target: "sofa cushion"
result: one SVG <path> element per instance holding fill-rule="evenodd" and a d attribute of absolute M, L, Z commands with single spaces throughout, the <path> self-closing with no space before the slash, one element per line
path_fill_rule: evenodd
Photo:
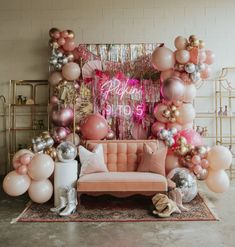
<path fill-rule="evenodd" d="M 100 144 L 98 144 L 91 152 L 82 146 L 79 146 L 79 156 L 81 164 L 81 168 L 80 175 L 81 176 L 85 174 L 96 173 L 104 172 L 108 172 L 107 166 L 106 165 L 104 161 L 103 146 Z"/>
<path fill-rule="evenodd" d="M 165 144 L 161 142 L 155 143 L 157 142 L 154 142 L 150 143 L 144 143 L 143 152 L 140 164 L 139 165 L 137 171 L 144 172 L 153 172 L 165 176 L 165 161 L 167 152 L 167 148 Z"/>
<path fill-rule="evenodd" d="M 127 192 L 129 191 L 134 192 L 151 191 L 155 192 L 162 191 L 167 191 L 167 179 L 163 176 L 159 174 L 152 173 L 138 172 L 109 172 L 107 173 L 100 173 L 88 174 L 80 177 L 77 183 L 77 188 L 78 192 Z"/>

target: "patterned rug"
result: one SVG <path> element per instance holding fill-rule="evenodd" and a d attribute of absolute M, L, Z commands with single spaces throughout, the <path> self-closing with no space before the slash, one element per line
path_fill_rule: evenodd
<path fill-rule="evenodd" d="M 50 212 L 50 208 L 53 206 L 52 202 L 47 203 L 42 205 L 33 203 L 29 203 L 25 209 L 18 218 L 13 221 L 18 222 L 88 222 L 140 222 L 153 221 L 151 222 L 160 221 L 214 221 L 218 219 L 211 211 L 202 197 L 198 194 L 193 201 L 187 204 L 183 204 L 190 210 L 188 212 L 184 212 L 180 214 L 172 214 L 172 216 L 168 218 L 159 218 L 152 214 L 153 206 L 151 200 L 151 198 L 142 196 L 134 196 L 126 198 L 117 198 L 110 196 L 104 196 L 94 197 L 83 195 L 81 199 L 81 206 L 78 207 L 76 213 L 68 217 L 61 217 L 54 213 Z"/>

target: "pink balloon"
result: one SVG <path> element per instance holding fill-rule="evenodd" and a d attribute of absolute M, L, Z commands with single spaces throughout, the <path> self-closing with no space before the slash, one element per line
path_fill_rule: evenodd
<path fill-rule="evenodd" d="M 81 127 L 81 132 L 84 138 L 88 139 L 89 140 L 100 140 L 104 138 L 108 133 L 108 126 L 107 122 L 105 118 L 99 114 L 89 114 L 84 120 L 80 127 Z"/>
<path fill-rule="evenodd" d="M 174 70 L 172 69 L 168 69 L 170 70 L 162 71 L 160 75 L 160 80 L 163 82 L 169 78 L 173 76 L 174 72 Z"/>
<path fill-rule="evenodd" d="M 59 104 L 59 98 L 57 96 L 53 95 L 52 97 L 51 95 L 50 102 L 52 104 Z"/>
<path fill-rule="evenodd" d="M 215 171 L 211 169 L 209 169 L 209 171 L 208 175 L 206 179 L 206 183 L 209 189 L 214 192 L 217 193 L 222 193 L 228 190 L 229 189 L 230 181 L 227 174 L 224 170 L 221 170 Z"/>
<path fill-rule="evenodd" d="M 173 154 L 169 155 L 169 153 L 166 157 L 165 165 L 166 173 L 167 174 L 172 170 L 175 168 L 180 167 L 179 160 L 178 162 L 178 157 L 175 155 Z"/>
<path fill-rule="evenodd" d="M 79 135 L 75 134 L 77 133 L 73 134 L 75 133 L 72 133 L 68 134 L 68 135 L 65 140 L 68 141 L 69 141 L 75 144 L 75 146 L 78 146 L 80 142 L 80 139 Z"/>
<path fill-rule="evenodd" d="M 48 201 L 51 197 L 53 193 L 53 187 L 51 181 L 47 179 L 44 180 L 36 181 L 33 180 L 29 188 L 28 193 L 30 198 L 33 202 L 40 203 L 44 203 Z"/>
<path fill-rule="evenodd" d="M 59 143 L 65 139 L 69 133 L 67 132 L 66 128 L 62 127 L 56 127 L 53 131 L 52 136 L 55 142 L 58 143 Z"/>
<path fill-rule="evenodd" d="M 179 132 L 179 136 L 185 137 L 187 141 L 187 143 L 195 146 L 199 146 L 203 145 L 203 141 L 201 136 L 196 131 L 192 129 L 187 129 L 183 130 Z"/>
<path fill-rule="evenodd" d="M 195 115 L 195 110 L 192 104 L 188 103 L 184 103 L 183 105 L 182 103 L 182 106 L 178 108 L 179 112 L 179 116 L 176 118 L 178 119 L 176 119 L 179 124 L 184 125 L 190 122 L 192 122 L 195 117 L 196 113 Z"/>
<path fill-rule="evenodd" d="M 196 47 L 194 47 L 190 52 L 190 61 L 195 64 L 202 63 L 206 60 L 206 54 L 204 50 L 200 50 Z"/>
<path fill-rule="evenodd" d="M 68 126 L 73 122 L 74 114 L 73 109 L 72 109 L 69 107 L 65 107 L 61 106 L 59 110 L 59 108 L 55 109 L 51 112 L 51 118 L 53 123 L 58 126 L 62 126 L 64 127 Z"/>
<path fill-rule="evenodd" d="M 18 160 L 14 160 L 12 163 L 14 169 L 17 169 L 22 165 L 20 161 Z"/>
<path fill-rule="evenodd" d="M 185 64 L 189 61 L 190 57 L 190 55 L 189 51 L 185 50 L 177 50 L 175 53 L 175 57 L 177 62 L 181 64 Z"/>
<path fill-rule="evenodd" d="M 63 44 L 63 49 L 66 51 L 73 51 L 76 47 L 75 41 L 72 39 L 67 39 L 64 45 Z"/>
<path fill-rule="evenodd" d="M 164 46 L 160 47 L 157 47 L 154 51 L 152 55 L 152 64 L 156 70 L 157 69 L 159 71 L 164 71 L 168 70 L 172 68 L 174 68 L 175 62 L 175 57 L 173 52 L 168 48 Z"/>
<path fill-rule="evenodd" d="M 193 168 L 194 173 L 197 175 L 198 174 L 202 171 L 202 167 L 199 165 L 195 165 Z"/>
<path fill-rule="evenodd" d="M 27 175 L 21 175 L 16 172 L 16 171 L 12 171 L 6 175 L 3 181 L 3 189 L 5 192 L 6 193 L 11 196 L 18 196 L 24 194 L 28 189 L 30 185 L 31 181 L 30 177 Z"/>
<path fill-rule="evenodd" d="M 180 74 L 180 78 L 187 84 L 192 82 L 192 80 L 190 78 L 188 73 L 184 72 Z"/>
<path fill-rule="evenodd" d="M 193 122 L 190 122 L 182 126 L 182 130 L 189 129 L 193 129 Z"/>
<path fill-rule="evenodd" d="M 180 36 L 176 37 L 176 38 L 174 42 L 176 49 L 181 50 L 181 49 L 185 49 L 187 45 L 188 41 L 187 43 L 187 39 L 181 36 Z"/>
<path fill-rule="evenodd" d="M 62 67 L 62 74 L 65 79 L 72 81 L 78 79 L 80 75 L 80 69 L 79 65 L 73 62 L 70 62 L 66 64 Z"/>
<path fill-rule="evenodd" d="M 166 105 L 161 103 L 162 104 L 158 104 L 154 109 L 154 115 L 156 119 L 160 122 L 165 123 L 169 122 L 168 121 L 165 117 L 162 116 L 163 112 L 163 111 L 167 109 L 167 106 Z"/>
<path fill-rule="evenodd" d="M 28 166 L 28 173 L 31 178 L 35 180 L 41 180 L 50 177 L 54 170 L 54 162 L 50 156 L 46 154 L 41 154 L 41 153 L 35 155 Z"/>
<path fill-rule="evenodd" d="M 48 80 L 51 86 L 57 86 L 61 80 L 63 80 L 62 74 L 59 72 L 55 71 L 51 73 Z"/>
<path fill-rule="evenodd" d="M 161 122 L 156 122 L 152 125 L 151 129 L 151 133 L 154 134 L 152 135 L 156 137 L 158 132 L 160 132 L 158 131 L 164 128 L 165 128 L 165 124 Z"/>
<path fill-rule="evenodd" d="M 212 71 L 210 67 L 206 64 L 205 69 L 200 72 L 201 78 L 204 79 L 208 79 L 211 75 Z"/>
<path fill-rule="evenodd" d="M 28 170 L 28 169 L 27 165 L 22 165 L 16 169 L 17 173 L 21 175 L 23 175 L 27 174 Z"/>
<path fill-rule="evenodd" d="M 68 37 L 68 33 L 65 29 L 65 31 L 62 31 L 60 34 L 61 37 L 66 38 Z"/>
<path fill-rule="evenodd" d="M 52 35 L 54 39 L 56 39 L 60 38 L 60 32 L 59 31 L 55 31 L 55 33 L 54 31 Z"/>
<path fill-rule="evenodd" d="M 183 98 L 185 90 L 184 82 L 179 78 L 177 77 L 172 77 L 164 81 L 162 88 L 162 94 L 165 99 L 171 101 L 179 101 L 183 100 Z"/>
<path fill-rule="evenodd" d="M 208 161 L 210 165 L 210 168 L 214 170 L 227 169 L 231 166 L 232 162 L 232 155 L 229 149 L 223 146 L 219 146 L 217 145 L 213 147 L 212 147 L 208 153 L 207 158 Z"/>
<path fill-rule="evenodd" d="M 190 85 L 185 85 L 184 99 L 182 100 L 186 103 L 192 103 L 194 99 L 196 96 L 196 88 L 194 84 L 188 84 Z"/>
<path fill-rule="evenodd" d="M 57 41 L 57 43 L 61 46 L 65 45 L 66 41 L 63 37 L 60 37 Z"/>
<path fill-rule="evenodd" d="M 199 155 L 194 155 L 192 158 L 192 163 L 196 165 L 199 165 L 201 163 L 201 159 Z"/>
<path fill-rule="evenodd" d="M 206 52 L 206 56 L 205 63 L 209 65 L 213 64 L 215 59 L 215 54 L 210 50 L 206 50 L 205 54 Z"/>
<path fill-rule="evenodd" d="M 23 165 L 27 166 L 30 162 L 32 159 L 34 155 L 33 155 L 26 153 L 27 154 L 22 154 L 24 155 L 20 156 L 20 163 Z"/>
<path fill-rule="evenodd" d="M 209 167 L 209 163 L 207 159 L 203 159 L 202 158 L 201 163 L 202 168 L 207 169 Z"/>
<path fill-rule="evenodd" d="M 31 150 L 26 149 L 22 149 L 18 151 L 14 154 L 13 159 L 13 164 L 14 162 L 14 161 L 18 160 L 18 162 L 21 155 L 22 157 L 22 155 L 27 153 L 31 155 L 34 155 L 33 152 L 29 151 Z"/>

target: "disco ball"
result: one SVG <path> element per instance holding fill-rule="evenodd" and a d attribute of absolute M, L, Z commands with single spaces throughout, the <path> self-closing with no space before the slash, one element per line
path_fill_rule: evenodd
<path fill-rule="evenodd" d="M 59 145 L 58 146 L 56 150 L 57 152 L 57 156 L 59 160 L 59 161 L 64 162 L 68 162 L 75 159 L 77 155 L 77 149 L 75 145 L 71 142 L 68 141 L 64 142 L 63 142 Z"/>

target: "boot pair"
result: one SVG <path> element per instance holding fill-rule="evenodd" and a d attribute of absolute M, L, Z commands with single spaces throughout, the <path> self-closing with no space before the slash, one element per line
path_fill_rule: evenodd
<path fill-rule="evenodd" d="M 57 213 L 61 216 L 68 216 L 76 212 L 77 202 L 77 191 L 74 189 L 76 188 L 69 188 L 65 189 L 60 189 L 59 193 L 60 195 L 60 204 L 56 207 L 50 209 L 51 212 Z"/>

